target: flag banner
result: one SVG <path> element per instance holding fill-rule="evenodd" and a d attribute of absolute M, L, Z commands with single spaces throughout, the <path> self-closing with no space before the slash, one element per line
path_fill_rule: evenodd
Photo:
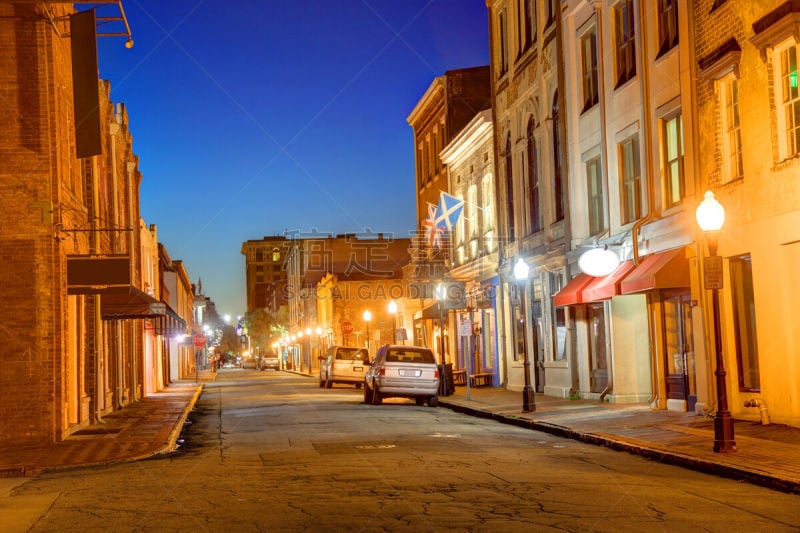
<path fill-rule="evenodd" d="M 437 214 L 435 222 L 435 226 L 450 231 L 455 227 L 462 213 L 465 201 L 441 191 L 440 196 L 440 201 L 437 210 Z"/>

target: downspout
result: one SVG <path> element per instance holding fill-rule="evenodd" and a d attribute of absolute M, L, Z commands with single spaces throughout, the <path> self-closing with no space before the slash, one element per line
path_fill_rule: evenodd
<path fill-rule="evenodd" d="M 490 55 L 490 62 L 489 71 L 493 128 L 494 169 L 495 215 L 499 211 L 497 207 L 500 200 L 500 192 L 498 167 L 499 163 L 498 117 L 497 110 L 495 67 L 494 55 L 491 53 L 494 33 L 492 12 L 491 8 L 492 0 L 486 0 L 488 12 L 488 36 Z M 500 332 L 499 346 L 503 350 L 498 350 L 498 354 L 502 353 L 501 362 L 501 387 L 508 384 L 507 352 L 507 338 L 506 334 L 508 327 L 506 320 L 505 306 L 506 300 L 503 290 L 503 284 L 502 268 L 504 256 L 504 239 L 496 239 L 498 250 L 497 271 L 500 290 L 496 292 L 495 305 L 499 312 L 499 323 L 504 326 L 496 330 Z M 500 217 L 496 215 L 495 220 L 499 230 Z"/>

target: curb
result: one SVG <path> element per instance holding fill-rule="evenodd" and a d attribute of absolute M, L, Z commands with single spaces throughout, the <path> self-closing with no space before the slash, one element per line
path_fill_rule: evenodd
<path fill-rule="evenodd" d="M 161 448 L 157 450 L 152 454 L 147 457 L 171 452 L 175 450 L 177 446 L 177 441 L 190 412 L 192 411 L 199 397 L 205 389 L 205 383 L 200 383 L 192 398 L 186 405 L 182 414 L 178 419 L 176 423 L 171 430 L 165 443 Z"/>
<path fill-rule="evenodd" d="M 740 481 L 745 481 L 755 485 L 794 494 L 800 494 L 800 482 L 776 477 L 764 472 L 704 460 L 678 453 L 671 453 L 659 449 L 633 444 L 622 439 L 616 439 L 609 436 L 576 431 L 560 425 L 505 415 L 499 415 L 493 412 L 452 403 L 440 398 L 439 405 L 455 412 L 488 419 L 515 426 L 544 432 L 557 436 L 580 441 L 585 443 L 603 446 L 618 451 L 623 451 L 659 462 Z"/>

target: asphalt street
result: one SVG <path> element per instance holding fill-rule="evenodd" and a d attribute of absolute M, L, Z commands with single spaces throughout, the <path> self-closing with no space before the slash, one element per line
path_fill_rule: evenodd
<path fill-rule="evenodd" d="M 207 384 L 186 424 L 178 452 L 142 461 L 53 472 L 23 480 L 0 499 L 4 531 L 241 531 L 643 531 L 800 531 L 800 497 L 680 468 L 564 438 L 453 412 L 449 409 L 420 407 L 407 400 L 388 400 L 382 407 L 362 404 L 362 391 L 346 385 L 322 390 L 314 378 L 272 371 L 259 372 L 237 369 L 220 373 L 215 382 Z"/>

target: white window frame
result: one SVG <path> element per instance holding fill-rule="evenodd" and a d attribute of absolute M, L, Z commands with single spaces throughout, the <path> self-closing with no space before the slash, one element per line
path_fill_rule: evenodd
<path fill-rule="evenodd" d="M 728 183 L 743 178 L 742 142 L 741 135 L 741 125 L 739 112 L 738 79 L 734 74 L 730 73 L 718 81 L 719 104 L 721 125 L 723 162 L 722 169 L 722 183 Z M 735 89 L 735 93 L 731 91 Z"/>

